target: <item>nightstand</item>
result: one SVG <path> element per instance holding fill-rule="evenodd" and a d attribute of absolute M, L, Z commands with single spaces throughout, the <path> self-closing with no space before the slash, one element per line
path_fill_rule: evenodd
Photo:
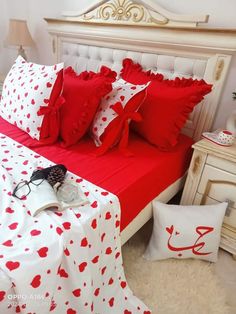
<path fill-rule="evenodd" d="M 213 204 L 219 202 L 228 201 L 229 205 L 227 209 L 222 228 L 220 246 L 227 251 L 233 254 L 234 259 L 236 259 L 236 142 L 233 146 L 227 147 L 220 146 L 204 139 L 193 145 L 194 150 L 190 166 L 181 201 L 181 205 L 186 205 Z"/>

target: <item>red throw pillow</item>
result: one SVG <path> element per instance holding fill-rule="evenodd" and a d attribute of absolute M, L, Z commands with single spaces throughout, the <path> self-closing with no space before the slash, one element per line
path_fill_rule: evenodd
<path fill-rule="evenodd" d="M 212 85 L 208 84 L 203 80 L 197 80 L 181 78 L 176 78 L 173 80 L 163 80 L 163 76 L 159 74 L 153 74 L 149 71 L 145 72 L 139 64 L 134 64 L 132 60 L 126 58 L 123 62 L 123 68 L 121 72 L 121 77 L 129 82 L 137 84 L 145 83 L 151 79 L 151 83 L 147 88 L 147 96 L 139 110 L 139 112 L 143 118 L 141 122 L 132 122 L 131 126 L 137 133 L 162 150 L 169 150 L 177 144 L 178 137 L 189 115 L 197 104 L 203 99 L 203 97 L 211 91 Z"/>
<path fill-rule="evenodd" d="M 111 71 L 108 67 L 102 67 L 100 73 L 89 72 L 85 71 L 79 75 L 70 67 L 64 71 L 64 85 L 63 96 L 66 102 L 62 105 L 60 113 L 61 119 L 60 134 L 62 141 L 62 145 L 65 147 L 72 145 L 79 141 L 88 129 L 91 123 L 101 99 L 104 96 L 112 90 L 112 83 L 116 77 L 116 72 Z"/>

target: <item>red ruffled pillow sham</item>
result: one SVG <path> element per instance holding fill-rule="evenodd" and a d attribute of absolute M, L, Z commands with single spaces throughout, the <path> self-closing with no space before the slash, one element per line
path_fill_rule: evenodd
<path fill-rule="evenodd" d="M 133 63 L 133 61 L 129 59 L 125 59 L 123 62 L 123 68 L 121 71 L 121 77 L 129 82 L 137 84 L 142 84 L 151 80 L 150 84 L 147 88 L 147 96 L 139 111 L 143 119 L 140 123 L 133 122 L 131 126 L 136 132 L 147 140 L 152 144 L 156 145 L 160 150 L 170 150 L 177 144 L 179 135 L 189 115 L 197 104 L 203 99 L 203 97 L 211 91 L 212 85 L 208 84 L 203 80 L 197 80 L 181 78 L 176 78 L 173 80 L 164 80 L 162 75 L 158 74 L 153 74 L 149 71 L 143 71 L 142 67 L 138 64 Z"/>
<path fill-rule="evenodd" d="M 115 81 L 116 73 L 103 65 L 99 73 L 89 72 L 85 71 L 79 75 L 70 67 L 64 70 L 64 84 L 63 97 L 65 98 L 65 102 L 61 108 L 60 115 L 61 119 L 60 134 L 63 146 L 67 147 L 72 145 L 79 141 L 89 128 L 101 99 L 104 96 L 112 90 L 112 82 Z"/>

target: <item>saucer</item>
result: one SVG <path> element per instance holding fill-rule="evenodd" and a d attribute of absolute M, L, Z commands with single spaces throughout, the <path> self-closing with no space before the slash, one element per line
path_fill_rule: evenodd
<path fill-rule="evenodd" d="M 227 147 L 232 146 L 233 143 L 227 144 L 229 143 L 224 143 L 220 140 L 219 135 L 219 134 L 221 131 L 222 130 L 217 130 L 213 132 L 204 132 L 202 135 L 202 137 L 218 145 Z"/>

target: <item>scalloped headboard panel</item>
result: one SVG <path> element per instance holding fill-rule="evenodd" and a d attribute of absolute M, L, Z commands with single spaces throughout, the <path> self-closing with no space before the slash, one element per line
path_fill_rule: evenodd
<path fill-rule="evenodd" d="M 196 107 L 186 123 L 183 133 L 190 135 L 195 140 L 200 139 L 202 132 L 211 130 L 211 126 L 216 112 L 232 56 L 236 51 L 236 30 L 229 30 L 197 28 L 196 24 L 208 21 L 206 16 L 189 16 L 173 14 L 148 0 L 137 3 L 131 0 L 111 0 L 107 1 L 101 0 L 95 5 L 82 12 L 67 12 L 65 18 L 55 19 L 47 18 L 48 30 L 52 37 L 52 46 L 55 62 L 64 61 L 66 66 L 72 65 L 78 73 L 84 70 L 97 71 L 101 65 L 106 65 L 119 72 L 123 59 L 128 57 L 140 63 L 145 68 L 162 73 L 168 78 L 173 78 L 177 76 L 204 79 L 209 83 L 213 84 L 213 91 L 205 97 L 204 101 Z M 137 18 L 137 12 L 144 12 L 143 18 Z"/>

